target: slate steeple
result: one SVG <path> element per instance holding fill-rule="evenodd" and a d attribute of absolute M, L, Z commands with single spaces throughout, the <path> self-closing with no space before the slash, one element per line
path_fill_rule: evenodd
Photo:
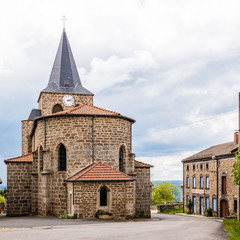
<path fill-rule="evenodd" d="M 63 29 L 63 31 L 60 42 L 55 59 L 53 65 L 48 85 L 42 92 L 61 93 L 72 93 L 79 94 L 94 95 L 93 94 L 82 86 L 81 82 L 75 62 L 73 56 L 68 39 L 66 33 L 65 29 Z"/>

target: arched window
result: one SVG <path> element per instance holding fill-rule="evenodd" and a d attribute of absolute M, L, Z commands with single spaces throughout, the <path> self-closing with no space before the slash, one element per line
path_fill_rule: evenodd
<path fill-rule="evenodd" d="M 62 111 L 63 111 L 63 109 L 61 105 L 60 104 L 56 104 L 53 108 L 52 113 L 56 113 Z"/>
<path fill-rule="evenodd" d="M 61 144 L 60 148 L 59 149 L 59 171 L 66 171 L 66 147 L 65 149 L 64 145 Z"/>
<path fill-rule="evenodd" d="M 107 189 L 104 187 L 102 187 L 100 191 L 100 206 L 107 206 Z"/>
<path fill-rule="evenodd" d="M 124 156 L 123 147 L 121 147 L 119 151 L 119 171 L 123 171 L 123 164 Z"/>

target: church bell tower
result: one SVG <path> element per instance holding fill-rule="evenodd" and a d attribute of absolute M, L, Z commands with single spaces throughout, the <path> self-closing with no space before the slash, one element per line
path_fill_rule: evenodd
<path fill-rule="evenodd" d="M 81 82 L 75 62 L 71 49 L 67 36 L 65 29 L 63 31 L 60 42 L 54 62 L 47 87 L 41 91 L 38 101 L 39 107 L 41 111 L 42 116 L 48 115 L 54 113 L 73 107 L 83 104 L 88 104 L 93 105 L 93 93 L 92 93 L 82 86 Z"/>

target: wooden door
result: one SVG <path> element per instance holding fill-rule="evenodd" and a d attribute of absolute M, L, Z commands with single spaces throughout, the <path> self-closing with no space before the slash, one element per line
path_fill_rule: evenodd
<path fill-rule="evenodd" d="M 221 217 L 227 217 L 229 215 L 228 208 L 228 202 L 226 200 L 222 200 L 221 203 Z"/>

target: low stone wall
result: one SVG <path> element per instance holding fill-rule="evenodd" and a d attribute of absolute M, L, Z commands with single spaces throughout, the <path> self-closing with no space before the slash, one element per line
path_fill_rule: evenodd
<path fill-rule="evenodd" d="M 161 213 L 163 211 L 167 209 L 174 209 L 175 207 L 179 207 L 179 208 L 183 206 L 183 203 L 177 202 L 173 202 L 175 203 L 167 203 L 162 205 L 154 206 L 151 207 L 152 210 L 157 210 L 157 213 Z"/>

